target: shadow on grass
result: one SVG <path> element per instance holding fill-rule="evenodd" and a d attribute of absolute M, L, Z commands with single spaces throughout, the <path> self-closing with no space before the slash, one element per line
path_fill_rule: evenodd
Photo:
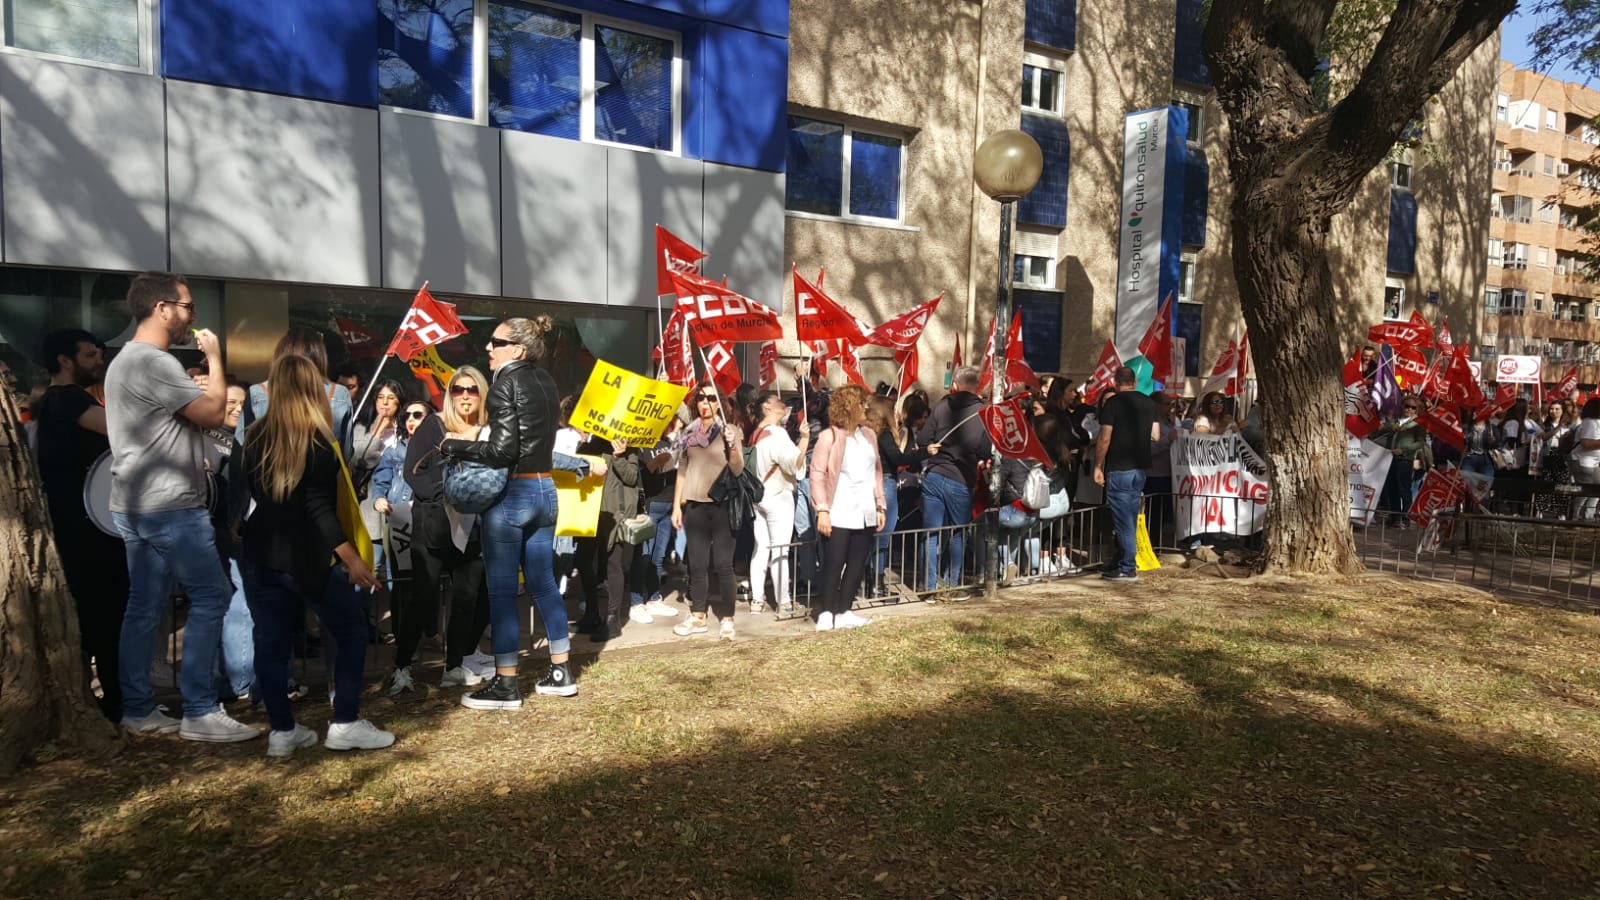
<path fill-rule="evenodd" d="M 827 659 L 788 659 L 786 677 L 814 683 L 829 699 L 808 718 L 774 722 L 761 682 L 714 678 L 735 656 L 682 652 L 671 668 L 706 663 L 692 684 L 663 683 L 655 695 L 608 696 L 627 660 L 609 661 L 580 700 L 560 707 L 541 701 L 503 717 L 459 713 L 451 693 L 387 719 L 403 738 L 393 751 L 347 760 L 339 775 L 323 750 L 273 765 L 252 748 L 196 748 L 142 741 L 110 771 L 73 781 L 48 765 L 0 797 L 11 809 L 0 832 L 0 892 L 16 896 L 293 896 L 476 897 L 1053 896 L 1581 896 L 1600 890 L 1600 781 L 1590 759 L 1562 761 L 1562 749 L 1537 735 L 1465 736 L 1441 725 L 1431 704 L 1400 691 L 1327 672 L 1290 651 L 1270 659 L 1219 640 L 1212 629 L 1164 621 L 1109 625 L 1071 616 L 955 621 L 919 627 L 913 654 L 859 669 L 848 634 L 834 644 L 851 671 Z M 867 692 L 927 677 L 927 703 L 896 702 Z M 675 733 L 696 697 L 723 714 L 720 725 Z M 1107 674 L 1153 688 L 1149 695 L 1100 690 Z M 1314 693 L 1339 707 L 1307 710 L 1281 700 Z M 577 768 L 550 754 L 596 754 Z M 772 648 L 738 648 L 756 666 Z M 947 664 L 931 676 L 911 675 L 942 656 Z M 206 784 L 185 794 L 172 779 Z M 588 729 L 575 752 L 573 728 Z"/>

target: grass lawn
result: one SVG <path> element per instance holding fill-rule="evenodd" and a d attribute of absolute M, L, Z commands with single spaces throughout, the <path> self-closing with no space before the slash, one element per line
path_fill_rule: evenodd
<path fill-rule="evenodd" d="M 1591 614 L 1503 605 L 1459 589 L 1370 576 L 1350 582 L 1152 578 L 1135 585 L 1060 584 L 1008 590 L 1000 603 L 970 603 L 885 619 L 862 631 L 721 644 L 705 639 L 607 654 L 584 670 L 578 699 L 539 698 L 506 715 L 461 709 L 452 690 L 400 707 L 374 697 L 363 712 L 400 735 L 393 750 L 352 756 L 314 748 L 286 761 L 267 761 L 263 743 L 206 748 L 165 738 L 136 739 L 110 762 L 57 757 L 0 786 L 0 894 L 33 897 L 777 897 L 1600 897 L 1600 620 Z M 327 712 L 306 703 L 297 709 L 320 724 Z"/>

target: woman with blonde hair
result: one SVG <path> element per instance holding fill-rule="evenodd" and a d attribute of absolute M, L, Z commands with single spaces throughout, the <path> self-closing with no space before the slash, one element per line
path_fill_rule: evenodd
<path fill-rule="evenodd" d="M 462 665 L 464 657 L 474 651 L 488 622 L 488 599 L 481 541 L 473 530 L 464 549 L 456 545 L 445 506 L 443 481 L 444 461 L 436 450 L 447 437 L 476 442 L 486 419 L 484 399 L 489 382 L 478 368 L 466 365 L 456 370 L 445 387 L 448 395 L 442 414 L 428 417 L 415 429 L 408 443 L 403 476 L 412 489 L 412 583 L 395 602 L 395 668 L 389 679 L 389 695 L 401 699 L 419 693 L 410 670 L 425 626 L 437 618 L 441 582 L 450 576 L 450 616 L 446 634 L 446 661 L 441 686 L 475 686 L 483 679 Z"/>
<path fill-rule="evenodd" d="M 823 543 L 816 630 L 822 631 L 860 627 L 871 621 L 851 611 L 878 530 L 884 527 L 886 516 L 883 475 L 877 437 L 865 424 L 869 394 L 863 388 L 850 383 L 833 392 L 828 409 L 830 427 L 819 434 L 810 464 L 810 483 L 818 531 Z"/>
<path fill-rule="evenodd" d="M 334 712 L 325 743 L 329 749 L 376 749 L 392 745 L 395 736 L 358 717 L 366 648 L 367 625 L 364 607 L 354 590 L 327 590 L 329 578 L 345 577 L 353 587 L 374 591 L 379 581 L 343 533 L 336 511 L 337 494 L 342 476 L 333 433 L 333 418 L 321 372 L 313 362 L 297 355 L 279 356 L 271 368 L 272 400 L 264 415 L 246 430 L 243 452 L 237 455 L 253 506 L 241 525 L 241 574 L 254 622 L 256 684 L 272 725 L 267 754 L 279 758 L 317 743 L 316 732 L 295 723 L 288 695 L 288 677 L 295 635 L 306 604 L 312 605 L 337 642 L 332 665 L 335 688 Z M 338 563 L 330 570 L 328 559 L 337 557 Z"/>

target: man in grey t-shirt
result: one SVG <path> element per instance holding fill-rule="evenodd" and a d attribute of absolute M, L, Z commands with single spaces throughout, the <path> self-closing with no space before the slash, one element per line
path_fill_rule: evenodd
<path fill-rule="evenodd" d="M 133 279 L 126 299 L 137 326 L 134 336 L 110 363 L 105 379 L 107 432 L 113 458 L 110 509 L 126 548 L 130 589 L 120 642 L 123 728 L 139 733 L 177 733 L 186 740 L 230 743 L 260 736 L 260 731 L 230 718 L 219 705 L 213 679 L 223 616 L 233 593 L 217 551 L 206 504 L 204 461 L 206 438 L 201 429 L 222 426 L 226 411 L 226 379 L 214 377 L 203 390 L 187 376 L 168 348 L 195 338 L 212 372 L 223 372 L 218 338 L 208 330 L 194 329 L 194 305 L 183 277 L 169 274 L 146 274 Z M 183 719 L 180 723 L 157 710 L 149 680 L 151 656 L 169 586 L 174 579 L 183 586 L 190 602 L 184 633 L 182 671 Z"/>

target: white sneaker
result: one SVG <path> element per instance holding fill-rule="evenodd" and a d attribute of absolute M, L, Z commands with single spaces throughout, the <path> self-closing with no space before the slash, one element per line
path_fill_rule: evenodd
<path fill-rule="evenodd" d="M 644 604 L 631 605 L 628 616 L 630 621 L 640 624 L 651 624 L 654 620 L 654 616 L 649 612 Z"/>
<path fill-rule="evenodd" d="M 297 723 L 291 731 L 272 730 L 269 734 L 267 756 L 277 758 L 290 757 L 297 749 L 315 746 L 320 742 L 316 732 Z"/>
<path fill-rule="evenodd" d="M 474 686 L 483 682 L 483 677 L 469 670 L 463 665 L 446 670 L 441 679 L 441 687 L 464 686 Z"/>
<path fill-rule="evenodd" d="M 259 737 L 262 731 L 234 720 L 219 706 L 212 711 L 199 717 L 184 717 L 178 731 L 181 739 L 203 742 L 227 743 L 244 741 Z"/>
<path fill-rule="evenodd" d="M 389 679 L 388 693 L 390 697 L 398 697 L 415 692 L 415 684 L 408 667 L 399 667 L 394 670 Z"/>
<path fill-rule="evenodd" d="M 679 615 L 679 610 L 666 602 L 659 598 L 655 598 L 646 603 L 644 607 L 647 612 L 653 616 L 670 618 Z"/>
<path fill-rule="evenodd" d="M 477 651 L 463 659 L 462 667 L 484 679 L 491 678 L 495 671 L 495 663 L 492 655 Z"/>
<path fill-rule="evenodd" d="M 381 749 L 391 746 L 395 741 L 395 734 L 379 729 L 367 720 L 361 719 L 351 723 L 330 723 L 324 745 L 329 750 L 369 749 Z"/>
<path fill-rule="evenodd" d="M 725 641 L 731 641 L 735 640 L 736 634 L 733 618 L 726 618 L 721 620 L 719 631 L 719 639 Z"/>
<path fill-rule="evenodd" d="M 818 632 L 834 630 L 835 625 L 835 618 L 833 614 L 828 612 L 823 612 L 819 614 L 815 628 Z"/>
<path fill-rule="evenodd" d="M 145 734 L 171 734 L 178 731 L 180 727 L 180 721 L 164 714 L 161 709 L 157 708 L 145 716 L 141 717 L 134 717 L 124 716 L 119 723 L 122 728 L 132 733 Z"/>
<path fill-rule="evenodd" d="M 833 617 L 833 627 L 836 629 L 850 629 L 862 627 L 870 623 L 870 619 L 857 615 L 852 611 L 848 611 Z"/>
<path fill-rule="evenodd" d="M 749 610 L 752 615 L 759 615 L 765 610 L 765 605 L 763 601 L 757 600 L 752 600 L 749 605 Z"/>

